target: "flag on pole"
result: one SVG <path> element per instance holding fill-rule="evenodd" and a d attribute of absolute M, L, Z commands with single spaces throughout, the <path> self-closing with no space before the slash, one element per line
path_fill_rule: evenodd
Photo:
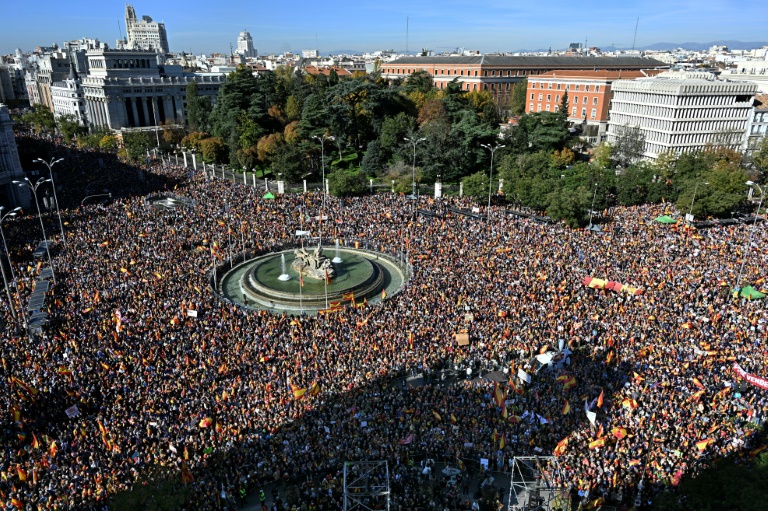
<path fill-rule="evenodd" d="M 325 271 L 325 280 L 327 285 L 331 283 L 330 276 L 327 269 Z"/>
<path fill-rule="evenodd" d="M 387 296 L 386 289 L 383 289 L 381 293 L 381 299 L 382 301 L 386 299 Z"/>
<path fill-rule="evenodd" d="M 597 407 L 600 408 L 602 407 L 604 400 L 604 392 L 601 388 L 601 392 L 598 398 L 597 403 Z"/>
<path fill-rule="evenodd" d="M 563 415 L 567 415 L 570 411 L 570 409 L 571 409 L 568 401 L 566 400 L 562 409 L 562 413 Z"/>
<path fill-rule="evenodd" d="M 299 277 L 299 282 L 301 287 L 305 286 L 304 285 L 303 275 L 300 272 Z"/>

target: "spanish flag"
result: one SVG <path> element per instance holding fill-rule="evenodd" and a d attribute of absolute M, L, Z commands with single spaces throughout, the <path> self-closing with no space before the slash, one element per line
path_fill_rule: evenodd
<path fill-rule="evenodd" d="M 40 448 L 39 447 L 39 442 L 34 433 L 32 435 L 32 439 L 31 446 L 36 449 Z"/>
<path fill-rule="evenodd" d="M 304 285 L 303 275 L 300 272 L 299 277 L 299 282 L 301 287 L 305 286 Z"/>
<path fill-rule="evenodd" d="M 317 381 L 314 381 L 309 388 L 307 392 L 309 396 L 314 397 L 318 395 L 321 391 L 321 389 Z"/>
<path fill-rule="evenodd" d="M 499 448 L 500 450 L 505 448 L 506 444 L 506 442 L 505 433 L 502 433 L 501 436 L 499 443 Z"/>
<path fill-rule="evenodd" d="M 750 451 L 749 454 L 750 457 L 754 457 L 768 448 L 768 443 L 767 445 L 763 445 Z"/>
<path fill-rule="evenodd" d="M 334 302 L 330 302 L 330 310 L 336 310 L 341 309 L 342 306 L 341 301 L 336 301 Z"/>
<path fill-rule="evenodd" d="M 628 433 L 626 428 L 620 427 L 613 427 L 611 431 L 612 435 L 618 439 L 622 439 L 626 437 Z"/>
<path fill-rule="evenodd" d="M 698 378 L 694 377 L 693 380 L 693 384 L 700 389 L 705 389 L 705 387 L 700 381 Z"/>
<path fill-rule="evenodd" d="M 195 480 L 193 476 L 189 470 L 186 463 L 183 462 L 181 466 L 181 482 L 184 484 L 191 483 Z"/>
<path fill-rule="evenodd" d="M 208 417 L 207 417 L 200 420 L 199 425 L 200 428 L 206 428 L 210 426 L 213 422 L 212 418 Z"/>
<path fill-rule="evenodd" d="M 631 459 L 629 462 L 629 466 L 634 466 L 639 465 L 641 460 L 639 459 Z"/>
<path fill-rule="evenodd" d="M 570 411 L 570 409 L 571 409 L 568 401 L 566 400 L 562 409 L 562 413 L 563 415 L 567 415 Z"/>
<path fill-rule="evenodd" d="M 17 508 L 18 509 L 23 509 L 24 507 L 24 503 L 21 501 L 15 498 L 11 498 L 11 505 Z"/>
<path fill-rule="evenodd" d="M 497 429 L 494 429 L 492 436 L 492 439 L 495 444 L 499 439 L 499 435 Z"/>
<path fill-rule="evenodd" d="M 602 407 L 604 400 L 604 392 L 601 388 L 601 392 L 598 398 L 597 403 L 597 407 L 600 408 Z"/>
<path fill-rule="evenodd" d="M 308 389 L 306 388 L 301 388 L 291 383 L 290 382 L 290 386 L 294 399 L 300 399 L 304 396 Z"/>
<path fill-rule="evenodd" d="M 383 289 L 381 293 L 381 299 L 382 301 L 386 299 L 387 296 L 386 289 Z"/>
<path fill-rule="evenodd" d="M 604 446 L 605 444 L 605 440 L 604 438 L 600 438 L 596 440 L 589 443 L 589 448 L 590 450 L 599 448 Z"/>
<path fill-rule="evenodd" d="M 331 282 L 330 276 L 327 269 L 325 271 L 325 279 L 326 285 L 329 285 Z"/>
<path fill-rule="evenodd" d="M 568 444 L 568 439 L 567 437 L 565 438 L 559 442 L 554 450 L 554 454 L 555 456 L 559 456 L 563 455 Z"/>
<path fill-rule="evenodd" d="M 22 467 L 17 465 L 17 473 L 20 481 L 26 481 L 27 479 L 27 473 L 21 468 Z"/>
<path fill-rule="evenodd" d="M 355 297 L 354 292 L 349 292 L 351 293 L 346 293 L 342 295 L 342 300 L 354 302 L 355 301 Z"/>
<path fill-rule="evenodd" d="M 709 445 L 714 442 L 714 438 L 708 438 L 695 443 L 697 449 L 701 452 L 703 452 L 708 446 Z"/>
<path fill-rule="evenodd" d="M 457 422 L 457 420 L 454 414 L 452 414 L 451 413 L 450 418 L 452 424 L 456 424 Z"/>
<path fill-rule="evenodd" d="M 432 412 L 435 418 L 439 421 L 443 420 L 442 419 L 441 415 L 438 412 L 434 411 Z"/>

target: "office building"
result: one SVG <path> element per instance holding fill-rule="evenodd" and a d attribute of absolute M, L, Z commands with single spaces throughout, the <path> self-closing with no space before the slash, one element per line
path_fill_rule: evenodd
<path fill-rule="evenodd" d="M 169 53 L 169 47 L 166 30 L 164 23 L 153 21 L 151 17 L 146 15 L 138 20 L 135 11 L 132 5 L 126 4 L 125 22 L 127 39 L 126 46 L 129 49 L 133 49 L 153 51 L 157 53 Z"/>
<path fill-rule="evenodd" d="M 254 58 L 258 56 L 258 54 L 253 44 L 253 40 L 250 34 L 247 30 L 243 30 L 239 35 L 237 41 L 237 48 L 236 53 L 246 58 Z"/>
<path fill-rule="evenodd" d="M 713 74 L 698 72 L 666 72 L 652 78 L 615 81 L 612 86 L 613 96 L 607 135 L 607 142 L 615 143 L 626 127 L 638 127 L 645 138 L 643 157 L 647 159 L 655 159 L 662 153 L 670 151 L 676 154 L 701 150 L 712 144 L 739 151 L 742 147 L 757 85 L 748 82 L 717 80 Z"/>

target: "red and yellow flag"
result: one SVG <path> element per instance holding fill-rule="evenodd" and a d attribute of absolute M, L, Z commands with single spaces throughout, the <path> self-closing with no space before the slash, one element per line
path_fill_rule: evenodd
<path fill-rule="evenodd" d="M 570 412 L 571 408 L 568 401 L 566 400 L 564 404 L 562 409 L 562 413 L 563 415 L 567 415 Z"/>
<path fill-rule="evenodd" d="M 568 439 L 567 437 L 565 438 L 559 442 L 554 450 L 554 455 L 556 456 L 560 456 L 564 454 L 567 446 L 568 444 Z"/>
<path fill-rule="evenodd" d="M 604 438 L 600 438 L 591 442 L 590 441 L 589 448 L 590 450 L 599 448 L 604 446 L 605 444 L 605 440 Z"/>
<path fill-rule="evenodd" d="M 601 388 L 601 392 L 598 398 L 597 403 L 597 407 L 600 408 L 602 407 L 604 400 L 604 392 Z"/>
<path fill-rule="evenodd" d="M 321 389 L 317 381 L 314 381 L 309 388 L 307 392 L 309 396 L 314 397 L 320 394 L 321 390 Z"/>

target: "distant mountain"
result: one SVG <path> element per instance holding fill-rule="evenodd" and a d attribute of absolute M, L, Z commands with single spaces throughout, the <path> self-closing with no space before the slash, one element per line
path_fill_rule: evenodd
<path fill-rule="evenodd" d="M 328 52 L 321 52 L 320 54 L 325 56 L 342 55 L 360 55 L 364 53 L 364 52 L 358 50 L 350 49 L 341 49 L 337 50 L 333 50 Z"/>
<path fill-rule="evenodd" d="M 681 48 L 694 51 L 708 50 L 711 46 L 726 46 L 731 50 L 746 50 L 758 48 L 768 45 L 767 41 L 745 42 L 734 40 L 720 40 L 704 43 L 689 42 L 679 43 L 668 43 L 664 42 L 656 43 L 642 47 L 637 47 L 638 50 L 650 50 L 654 51 L 669 50 L 673 50 L 677 48 Z M 626 50 L 632 48 L 620 48 Z M 603 47 L 604 50 L 610 47 Z"/>

